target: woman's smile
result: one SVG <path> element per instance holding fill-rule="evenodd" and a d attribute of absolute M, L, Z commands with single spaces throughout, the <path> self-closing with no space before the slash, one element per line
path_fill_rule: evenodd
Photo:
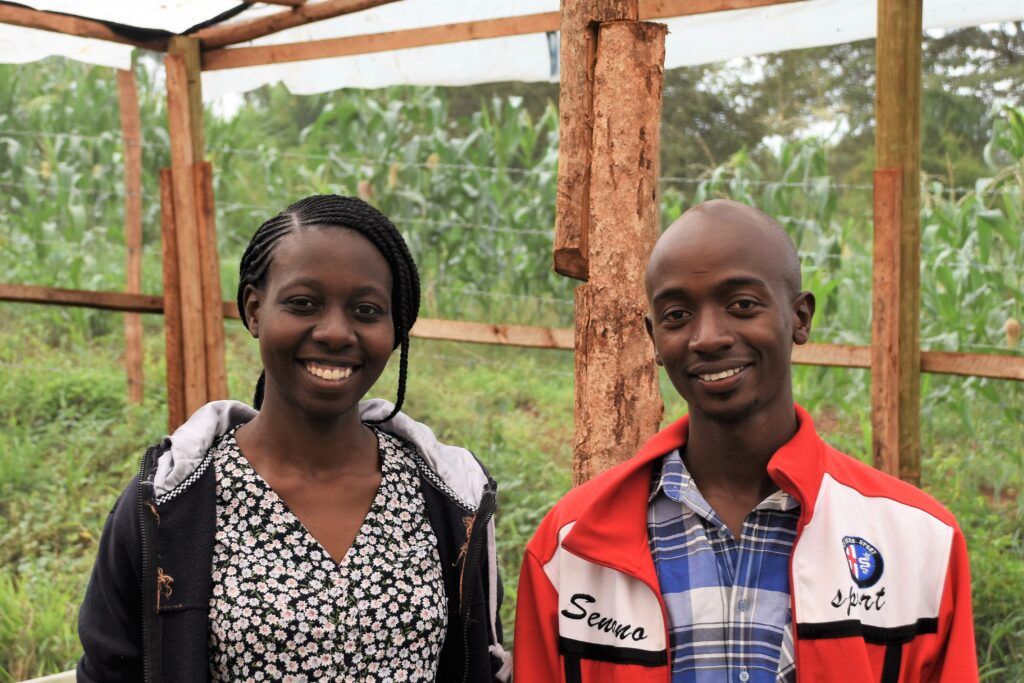
<path fill-rule="evenodd" d="M 325 381 L 331 383 L 337 384 L 351 377 L 353 373 L 358 371 L 359 366 L 312 361 L 300 361 L 308 373 L 314 377 Z"/>

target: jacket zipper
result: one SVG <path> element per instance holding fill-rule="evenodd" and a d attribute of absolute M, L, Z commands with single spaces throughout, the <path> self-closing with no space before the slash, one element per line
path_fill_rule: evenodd
<path fill-rule="evenodd" d="M 460 596 L 460 609 L 463 626 L 463 645 L 464 663 L 462 681 L 464 683 L 468 680 L 469 662 L 468 634 L 472 592 L 475 586 L 474 577 L 481 547 L 480 538 L 486 539 L 487 529 L 496 507 L 496 496 L 490 481 L 484 491 L 472 528 L 468 542 L 466 557 L 461 575 L 470 581 L 468 592 Z M 484 513 L 482 524 L 479 516 Z M 490 629 L 492 625 L 488 624 L 486 628 Z"/>
<path fill-rule="evenodd" d="M 150 580 L 152 571 L 150 554 L 151 554 L 150 540 L 147 533 L 146 504 L 152 502 L 152 484 L 146 480 L 146 472 L 150 457 L 156 449 L 155 447 L 146 450 L 143 456 L 139 473 L 139 497 L 138 516 L 140 536 L 142 551 L 141 561 L 142 575 L 141 602 L 142 616 L 142 657 L 143 677 L 144 683 L 149 683 L 155 680 L 152 669 L 154 664 L 151 657 L 152 641 L 154 635 L 155 619 L 150 620 L 149 600 L 154 597 L 156 593 L 150 594 L 151 584 L 156 582 Z"/>

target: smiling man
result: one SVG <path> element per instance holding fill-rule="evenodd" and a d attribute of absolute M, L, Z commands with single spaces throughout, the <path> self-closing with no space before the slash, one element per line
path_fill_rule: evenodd
<path fill-rule="evenodd" d="M 703 683 L 800 681 L 977 681 L 966 546 L 953 516 L 926 494 L 836 451 L 819 438 L 809 415 L 792 401 L 791 346 L 808 341 L 815 307 L 814 295 L 802 290 L 799 259 L 792 242 L 775 219 L 737 202 L 717 200 L 695 206 L 669 227 L 653 249 L 645 279 L 650 309 L 645 321 L 658 361 L 689 408 L 689 414 L 653 437 L 634 457 L 572 491 L 550 511 L 526 549 L 519 587 L 515 644 L 515 678 L 520 681 L 663 681 Z"/>

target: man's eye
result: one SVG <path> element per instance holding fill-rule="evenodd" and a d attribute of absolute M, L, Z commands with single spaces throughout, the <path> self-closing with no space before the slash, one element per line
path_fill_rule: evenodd
<path fill-rule="evenodd" d="M 663 316 L 664 320 L 676 322 L 688 319 L 689 313 L 682 309 L 673 309 L 666 312 Z"/>
<path fill-rule="evenodd" d="M 759 304 L 755 301 L 746 299 L 741 299 L 743 300 L 738 300 L 730 304 L 730 308 L 734 310 L 747 311 L 753 310 Z"/>

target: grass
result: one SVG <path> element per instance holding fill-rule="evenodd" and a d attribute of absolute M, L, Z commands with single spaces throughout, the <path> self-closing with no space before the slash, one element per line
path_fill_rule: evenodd
<path fill-rule="evenodd" d="M 0 681 L 16 681 L 71 668 L 79 654 L 75 619 L 106 514 L 137 466 L 142 449 L 165 433 L 161 324 L 159 318 L 146 318 L 146 400 L 142 406 L 125 405 L 126 383 L 119 362 L 121 340 L 114 334 L 85 343 L 39 343 L 48 323 L 34 308 L 0 305 L 0 582 Z M 498 348 L 418 340 L 414 341 L 407 412 L 432 426 L 442 440 L 470 447 L 488 466 L 499 483 L 499 553 L 506 594 L 502 615 L 508 637 L 512 631 L 517 575 L 523 547 L 547 510 L 571 485 L 572 356 L 564 352 Z M 1018 495 L 1024 481 L 1019 428 L 991 405 L 977 404 L 969 414 L 976 436 L 966 439 L 961 416 L 933 408 L 926 410 L 925 486 L 957 514 L 968 538 L 972 558 L 979 650 L 986 681 L 1024 681 L 1024 545 L 1024 504 Z M 849 389 L 862 371 L 798 367 L 794 389 L 831 442 L 862 458 L 866 456 L 867 394 Z M 247 401 L 259 369 L 255 343 L 241 330 L 229 325 L 227 344 L 231 396 Z M 929 396 L 952 393 L 968 379 L 929 379 Z M 666 420 L 676 417 L 684 406 L 665 381 Z M 394 368 L 389 368 L 373 393 L 386 397 L 394 395 Z M 1020 386 L 1004 382 L 997 390 L 1009 406 L 1020 399 Z M 829 390 L 838 387 L 848 392 L 830 401 Z"/>

